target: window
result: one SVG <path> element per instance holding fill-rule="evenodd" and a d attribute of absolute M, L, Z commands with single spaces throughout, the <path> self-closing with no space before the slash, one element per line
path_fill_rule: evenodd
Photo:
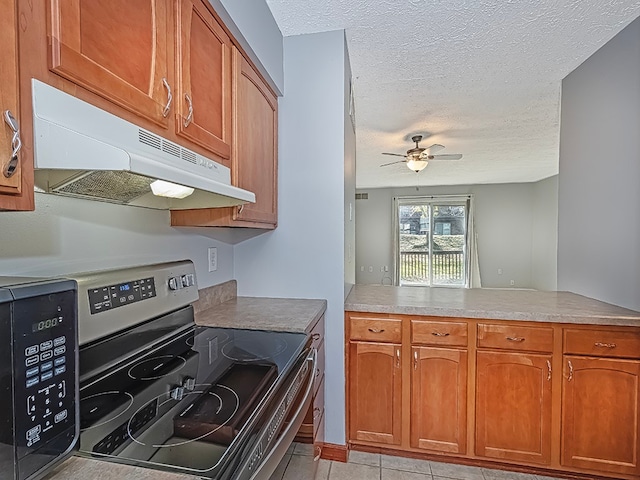
<path fill-rule="evenodd" d="M 397 285 L 446 286 L 469 287 L 468 228 L 468 221 L 471 197 L 428 196 L 430 197 L 399 197 L 394 199 L 395 207 L 395 276 Z"/>

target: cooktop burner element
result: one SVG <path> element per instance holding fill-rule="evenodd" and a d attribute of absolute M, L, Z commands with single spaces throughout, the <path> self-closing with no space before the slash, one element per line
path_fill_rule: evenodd
<path fill-rule="evenodd" d="M 214 433 L 225 426 L 231 420 L 238 410 L 239 406 L 239 399 L 236 393 L 231 389 L 223 385 L 219 385 L 219 390 L 223 390 L 224 399 L 217 393 L 213 391 L 206 391 L 207 385 L 197 385 L 197 389 L 187 394 L 182 398 L 189 402 L 196 402 L 201 401 L 203 397 L 208 405 L 215 407 L 211 410 L 219 418 L 219 423 L 214 426 L 208 431 L 199 436 L 189 437 L 185 440 L 180 440 L 177 438 L 170 438 L 165 443 L 149 445 L 154 448 L 164 448 L 180 446 L 196 441 L 200 440 Z M 146 409 L 148 409 L 150 404 L 146 404 L 135 412 L 129 421 L 127 428 L 128 434 L 133 441 L 144 446 L 148 445 L 145 441 L 141 440 L 138 435 L 134 432 L 135 428 L 131 425 L 135 425 L 137 417 Z M 190 411 L 195 403 L 190 403 L 189 407 L 183 412 L 179 416 L 186 414 Z M 151 403 L 161 401 L 165 395 L 161 395 L 153 399 Z M 224 404 L 227 408 L 223 411 Z M 192 395 L 194 398 L 187 398 Z"/>
<path fill-rule="evenodd" d="M 183 368 L 186 364 L 186 359 L 181 356 L 164 355 L 149 358 L 138 363 L 130 368 L 127 373 L 129 377 L 135 380 L 156 380 L 171 374 Z"/>
<path fill-rule="evenodd" d="M 81 430 L 83 430 L 100 427 L 125 414 L 129 409 L 133 403 L 134 397 L 129 392 L 109 391 L 88 396 L 80 399 L 81 411 Z"/>

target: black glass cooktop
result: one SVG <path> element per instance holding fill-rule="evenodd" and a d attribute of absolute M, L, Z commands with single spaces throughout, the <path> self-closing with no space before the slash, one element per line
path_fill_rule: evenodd
<path fill-rule="evenodd" d="M 80 356 L 81 380 L 80 391 L 81 429 L 79 449 L 83 455 L 113 459 L 125 463 L 142 464 L 212 477 L 225 461 L 228 449 L 233 449 L 243 427 L 259 409 L 268 408 L 266 397 L 278 389 L 306 346 L 306 335 L 302 334 L 216 328 L 189 325 L 173 318 L 156 325 L 152 323 L 81 349 Z M 167 327 L 167 323 L 179 326 L 176 334 L 171 335 L 172 327 Z"/>

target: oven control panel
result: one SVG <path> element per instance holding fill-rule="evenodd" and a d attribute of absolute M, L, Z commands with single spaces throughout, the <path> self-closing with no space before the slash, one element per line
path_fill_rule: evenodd
<path fill-rule="evenodd" d="M 16 435 L 18 451 L 32 451 L 42 447 L 75 424 L 76 358 L 76 347 L 77 335 L 75 323 L 76 301 L 75 291 L 64 291 L 15 301 L 14 306 L 14 318 L 21 321 L 14 321 L 14 342 Z"/>
<path fill-rule="evenodd" d="M 99 287 L 88 290 L 89 303 L 91 315 L 104 311 L 148 299 L 156 296 L 156 285 L 153 277 L 149 277 L 106 286 Z"/>

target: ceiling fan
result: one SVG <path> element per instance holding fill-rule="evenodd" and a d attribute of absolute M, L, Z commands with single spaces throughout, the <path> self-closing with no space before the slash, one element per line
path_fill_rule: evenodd
<path fill-rule="evenodd" d="M 383 153 L 383 155 L 388 155 L 404 157 L 404 160 L 379 165 L 382 167 L 399 163 L 406 163 L 407 167 L 417 173 L 427 167 L 429 160 L 457 160 L 462 158 L 462 154 L 444 154 L 434 155 L 434 153 L 445 148 L 443 145 L 438 144 L 434 144 L 426 148 L 419 147 L 419 143 L 422 139 L 422 135 L 416 135 L 412 137 L 412 141 L 415 142 L 416 146 L 408 150 L 405 155 L 392 153 Z"/>

